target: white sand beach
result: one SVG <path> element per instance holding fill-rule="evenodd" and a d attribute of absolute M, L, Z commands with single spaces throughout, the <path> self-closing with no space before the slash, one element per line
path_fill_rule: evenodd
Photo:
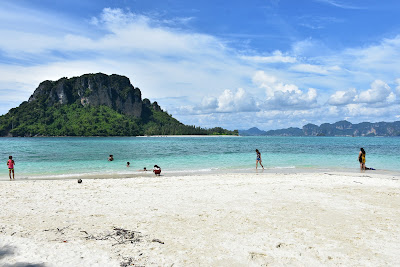
<path fill-rule="evenodd" d="M 358 173 L 321 172 L 315 173 L 260 173 L 238 174 L 210 174 L 199 176 L 170 176 L 115 179 L 84 179 L 80 185 L 76 180 L 48 180 L 0 181 L 0 266 L 118 266 L 305 266 L 400 266 L 400 176 L 372 172 Z"/>

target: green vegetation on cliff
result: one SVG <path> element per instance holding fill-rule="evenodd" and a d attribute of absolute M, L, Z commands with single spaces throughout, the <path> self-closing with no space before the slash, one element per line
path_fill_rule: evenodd
<path fill-rule="evenodd" d="M 160 108 L 156 102 L 152 103 L 147 99 L 142 100 L 140 90 L 132 86 L 127 78 L 119 75 L 87 74 L 82 76 L 69 79 L 63 78 L 56 82 L 46 81 L 41 83 L 28 102 L 23 102 L 19 107 L 11 109 L 8 113 L 0 117 L 0 136 L 127 136 L 150 135 L 208 135 L 212 134 L 227 135 L 237 135 L 237 131 L 229 131 L 221 128 L 205 129 L 198 127 L 184 125 Z"/>

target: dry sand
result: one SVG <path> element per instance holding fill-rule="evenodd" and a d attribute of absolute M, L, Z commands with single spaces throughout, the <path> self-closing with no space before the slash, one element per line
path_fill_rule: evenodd
<path fill-rule="evenodd" d="M 288 266 L 337 266 L 400 266 L 400 182 L 398 176 L 370 172 L 364 173 L 262 173 L 247 174 L 213 174 L 198 176 L 170 176 L 117 179 L 85 179 L 81 184 L 71 180 L 0 181 L 0 266 L 120 266 Z"/>

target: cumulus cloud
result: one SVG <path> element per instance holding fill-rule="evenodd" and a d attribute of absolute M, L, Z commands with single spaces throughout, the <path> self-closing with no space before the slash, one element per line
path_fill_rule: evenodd
<path fill-rule="evenodd" d="M 388 103 L 394 103 L 396 100 L 396 94 L 392 92 L 391 92 L 387 98 L 388 99 L 386 99 Z"/>
<path fill-rule="evenodd" d="M 196 110 L 201 113 L 208 112 L 226 113 L 235 112 L 251 112 L 258 111 L 257 103 L 252 95 L 247 92 L 242 88 L 238 88 L 235 92 L 231 90 L 227 89 L 222 92 L 222 94 L 217 97 L 212 97 L 208 96 L 203 98 L 201 105 L 197 106 Z"/>
<path fill-rule="evenodd" d="M 268 74 L 263 71 L 258 71 L 254 74 L 253 79 L 253 83 L 258 86 L 258 87 L 263 88 L 266 90 L 267 98 L 270 98 L 274 96 L 275 92 L 279 91 L 282 92 L 292 92 L 301 93 L 301 92 L 296 85 L 292 84 L 285 84 L 281 82 L 279 82 L 277 78 L 275 76 L 271 75 Z"/>
<path fill-rule="evenodd" d="M 398 114 L 399 107 L 400 106 L 396 105 L 381 107 L 371 107 L 366 105 L 358 104 L 350 104 L 346 106 L 341 110 L 341 114 L 354 118 L 368 120 L 372 120 L 369 118 L 373 117 L 376 121 L 379 118 L 390 117 L 392 120 L 396 114 Z"/>
<path fill-rule="evenodd" d="M 265 104 L 266 108 L 277 109 L 302 109 L 316 107 L 317 105 L 317 91 L 313 88 L 309 88 L 307 92 L 304 92 L 298 88 L 299 87 L 293 84 L 288 84 L 281 82 L 274 76 L 266 74 L 264 71 L 257 71 L 253 77 L 253 83 L 259 87 L 264 88 L 266 93 L 266 97 Z"/>
<path fill-rule="evenodd" d="M 390 96 L 392 92 L 390 87 L 384 82 L 380 80 L 376 80 L 371 84 L 371 88 L 365 91 L 363 91 L 359 94 L 358 98 L 358 102 L 365 103 L 374 103 L 385 102 Z"/>
<path fill-rule="evenodd" d="M 395 80 L 396 86 L 397 84 L 396 89 L 396 93 L 399 98 L 400 98 L 400 78 L 399 78 Z"/>
<path fill-rule="evenodd" d="M 391 104 L 396 101 L 396 94 L 392 90 L 388 84 L 381 80 L 376 80 L 371 83 L 370 89 L 362 91 L 358 94 L 356 89 L 352 88 L 346 91 L 337 91 L 331 95 L 328 101 L 328 104 L 336 106 L 346 105 L 351 104 L 363 104 L 374 105 L 374 106 Z"/>
<path fill-rule="evenodd" d="M 224 92 L 218 98 L 218 106 L 217 110 L 220 111 L 252 111 L 256 110 L 255 107 L 256 106 L 253 97 L 250 97 L 242 88 L 238 88 L 235 94 L 229 90 L 224 90 Z"/>
<path fill-rule="evenodd" d="M 213 111 L 215 111 L 218 107 L 219 106 L 218 99 L 214 97 L 207 96 L 203 98 L 200 106 L 202 110 Z"/>
<path fill-rule="evenodd" d="M 196 104 L 195 102 L 192 104 L 173 108 L 173 111 L 180 115 L 185 116 L 189 114 L 198 116 L 206 114 L 233 113 L 244 113 L 255 112 L 259 111 L 258 104 L 253 95 L 249 93 L 242 88 L 238 88 L 236 91 L 227 89 L 223 91 L 220 95 L 214 96 L 206 96 L 202 98 L 201 103 Z"/>
<path fill-rule="evenodd" d="M 328 104 L 337 106 L 350 104 L 350 103 L 354 102 L 355 98 L 357 95 L 357 90 L 354 88 L 352 88 L 346 91 L 337 91 L 332 95 L 330 97 L 328 101 Z"/>

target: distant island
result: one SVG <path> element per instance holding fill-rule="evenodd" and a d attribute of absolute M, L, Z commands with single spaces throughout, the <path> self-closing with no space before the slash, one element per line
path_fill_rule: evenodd
<path fill-rule="evenodd" d="M 305 125 L 301 128 L 292 128 L 264 131 L 263 131 L 255 127 L 245 130 L 239 130 L 239 135 L 244 136 L 400 136 L 400 121 L 392 122 L 379 122 L 375 123 L 365 122 L 353 124 L 345 120 L 331 124 L 325 123 L 320 125 L 310 124 Z"/>
<path fill-rule="evenodd" d="M 7 136 L 11 137 L 18 136 L 26 137 L 39 136 L 131 136 L 154 135 L 238 135 L 238 130 L 231 131 L 218 127 L 208 129 L 183 124 L 161 109 L 157 102 L 152 102 L 148 99 L 142 99 L 140 89 L 132 85 L 127 77 L 115 74 L 109 75 L 98 73 L 96 74 L 87 74 L 77 77 L 60 79 L 56 81 L 46 81 L 42 82 L 27 101 L 21 103 L 19 107 L 11 109 L 7 114 L 0 116 L 0 136 Z"/>

